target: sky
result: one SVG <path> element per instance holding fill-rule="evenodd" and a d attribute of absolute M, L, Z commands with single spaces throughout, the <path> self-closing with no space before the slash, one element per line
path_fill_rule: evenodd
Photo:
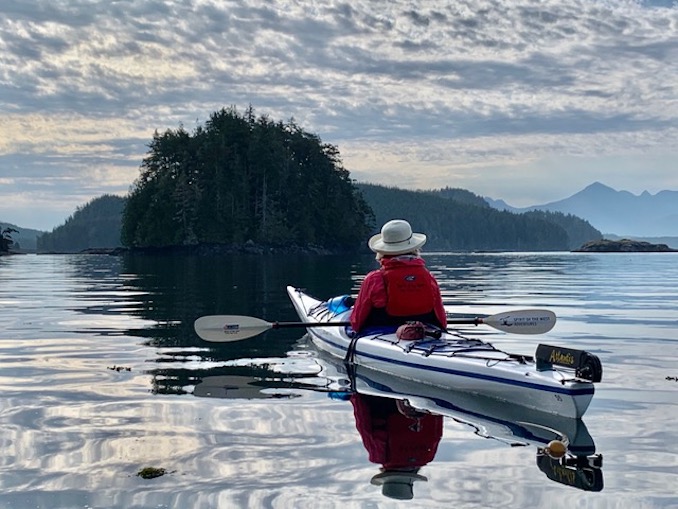
<path fill-rule="evenodd" d="M 678 4 L 672 0 L 343 0 L 1 0 L 0 5 L 0 221 L 46 231 L 60 225 L 80 207 L 102 194 L 126 195 L 136 179 L 154 133 L 182 127 L 191 132 L 218 109 L 235 106 L 242 113 L 250 104 L 256 115 L 286 122 L 290 120 L 338 148 L 344 165 L 354 180 L 411 189 L 461 188 L 520 207 L 564 199 L 596 181 L 636 194 L 678 189 Z"/>

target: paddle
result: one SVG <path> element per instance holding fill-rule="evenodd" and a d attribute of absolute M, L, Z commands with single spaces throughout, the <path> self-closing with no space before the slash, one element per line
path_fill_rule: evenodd
<path fill-rule="evenodd" d="M 269 322 L 255 317 L 232 315 L 212 315 L 198 318 L 194 324 L 195 331 L 202 339 L 212 342 L 234 342 L 254 336 L 271 329 L 290 328 L 331 327 L 343 327 L 351 324 L 347 322 Z M 503 312 L 485 317 L 448 319 L 448 325 L 460 325 L 464 324 L 477 325 L 484 324 L 504 332 L 520 334 L 542 334 L 552 329 L 555 324 L 556 317 L 553 311 L 534 309 Z"/>

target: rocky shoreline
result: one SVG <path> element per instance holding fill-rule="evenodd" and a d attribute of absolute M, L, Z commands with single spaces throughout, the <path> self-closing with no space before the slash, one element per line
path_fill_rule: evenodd
<path fill-rule="evenodd" d="M 628 239 L 615 240 L 601 239 L 584 243 L 579 249 L 573 250 L 573 252 L 594 252 L 598 253 L 615 252 L 678 252 L 678 249 L 673 249 L 665 244 L 654 244 L 647 242 Z"/>
<path fill-rule="evenodd" d="M 246 254 L 263 255 L 267 254 L 276 255 L 283 254 L 324 255 L 343 254 L 347 250 L 333 250 L 317 246 L 275 245 L 262 245 L 249 241 L 242 244 L 203 244 L 188 246 L 170 246 L 164 247 L 130 248 L 119 247 L 115 248 L 91 248 L 75 253 L 62 253 L 52 252 L 39 254 L 103 254 L 117 256 L 126 254 L 159 255 L 171 255 L 175 254 L 186 255 L 210 256 L 228 254 Z M 623 252 L 627 253 L 636 252 L 645 253 L 654 252 L 678 252 L 678 249 L 671 248 L 666 244 L 658 244 L 628 239 L 614 240 L 600 239 L 585 243 L 579 248 L 571 251 L 575 252 L 606 253 Z"/>

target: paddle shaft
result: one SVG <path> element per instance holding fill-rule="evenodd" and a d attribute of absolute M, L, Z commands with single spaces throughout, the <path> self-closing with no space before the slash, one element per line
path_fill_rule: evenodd
<path fill-rule="evenodd" d="M 306 327 L 341 327 L 350 326 L 351 322 L 270 322 L 270 328 L 273 329 Z M 479 317 L 472 318 L 448 319 L 447 320 L 448 325 L 461 325 L 465 324 L 474 325 L 478 325 L 483 323 L 483 319 Z"/>
<path fill-rule="evenodd" d="M 310 327 L 323 327 L 332 326 L 341 327 L 350 326 L 350 322 L 270 322 L 270 328 L 273 329 L 287 328 Z"/>

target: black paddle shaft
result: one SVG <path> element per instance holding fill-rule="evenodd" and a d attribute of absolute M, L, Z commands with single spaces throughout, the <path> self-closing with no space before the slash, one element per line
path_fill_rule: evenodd
<path fill-rule="evenodd" d="M 310 327 L 340 327 L 349 326 L 351 322 L 271 322 L 271 328 L 274 329 L 287 328 Z"/>

